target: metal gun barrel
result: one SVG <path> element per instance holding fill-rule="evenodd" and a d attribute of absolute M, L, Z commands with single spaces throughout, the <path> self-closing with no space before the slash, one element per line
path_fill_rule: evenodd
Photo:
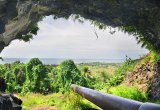
<path fill-rule="evenodd" d="M 104 110 L 160 110 L 160 105 L 156 104 L 148 103 L 144 103 L 132 100 L 131 100 L 124 98 L 116 96 L 109 94 L 104 93 L 91 89 L 83 87 L 73 84 L 72 83 L 71 87 L 73 90 L 74 91 L 79 94 L 83 97 L 90 101 L 96 105 Z"/>

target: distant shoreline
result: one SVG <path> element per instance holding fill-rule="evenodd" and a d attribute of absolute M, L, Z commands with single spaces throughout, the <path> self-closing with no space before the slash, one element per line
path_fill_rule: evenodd
<path fill-rule="evenodd" d="M 124 59 L 71 59 L 77 64 L 82 64 L 85 63 L 83 64 L 94 63 L 122 63 L 126 60 Z M 61 63 L 62 61 L 67 60 L 69 59 L 62 58 L 64 59 L 58 58 L 38 58 L 45 64 L 50 64 L 57 65 Z M 23 63 L 27 63 L 31 58 L 3 58 L 3 61 L 0 61 L 0 64 L 11 63 L 17 61 L 19 61 Z"/>

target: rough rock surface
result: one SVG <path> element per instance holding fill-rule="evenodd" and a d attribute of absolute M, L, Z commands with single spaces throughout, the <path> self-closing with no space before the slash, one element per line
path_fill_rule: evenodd
<path fill-rule="evenodd" d="M 22 101 L 16 97 L 11 94 L 4 94 L 0 93 L 0 110 L 22 110 L 21 103 L 22 105 Z M 5 82 L 4 78 L 0 77 L 0 92 L 5 92 L 7 86 Z"/>
<path fill-rule="evenodd" d="M 19 99 L 10 94 L 2 94 L 4 95 L 0 95 L 0 110 L 22 110 L 21 103 L 22 105 L 22 101 Z"/>
<path fill-rule="evenodd" d="M 54 15 L 56 19 L 61 17 L 68 18 L 71 14 L 76 14 L 80 15 L 86 19 L 88 19 L 93 20 L 106 25 L 114 27 L 120 27 L 122 26 L 131 27 L 136 30 L 138 30 L 136 31 L 144 36 L 139 36 L 140 39 L 145 39 L 145 40 L 148 45 L 152 45 L 153 47 L 154 48 L 158 50 L 160 46 L 160 1 L 158 0 L 0 0 L 0 51 L 2 51 L 4 47 L 6 47 L 11 41 L 15 39 L 19 39 L 19 36 L 24 35 L 25 35 L 30 32 L 32 25 L 37 23 L 43 16 Z"/>
<path fill-rule="evenodd" d="M 138 88 L 144 91 L 148 91 L 149 88 L 148 88 L 151 83 L 152 83 L 153 79 L 153 77 L 154 77 L 156 73 L 154 65 L 152 63 L 148 63 L 145 65 L 137 65 L 134 71 L 132 72 L 128 72 L 126 80 L 127 85 L 131 86 L 135 85 L 139 87 Z"/>
<path fill-rule="evenodd" d="M 128 86 L 136 86 L 141 90 L 147 92 L 149 94 L 149 98 L 153 100 L 159 99 L 160 97 L 160 79 L 159 81 L 160 77 L 160 63 L 157 63 L 149 62 L 145 64 L 138 64 L 134 70 L 133 72 L 128 72 L 125 82 Z"/>
<path fill-rule="evenodd" d="M 155 74 L 152 81 L 151 85 L 149 87 L 148 91 L 150 96 L 148 97 L 151 97 L 154 101 L 156 99 L 160 99 L 160 64 L 159 62 L 156 66 L 155 70 Z"/>

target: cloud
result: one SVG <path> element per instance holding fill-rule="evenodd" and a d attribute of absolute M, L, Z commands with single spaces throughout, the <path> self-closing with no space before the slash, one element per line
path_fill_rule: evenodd
<path fill-rule="evenodd" d="M 3 58 L 4 57 L 19 57 L 23 58 L 30 57 L 53 58 L 85 58 L 106 59 L 118 59 L 125 58 L 125 54 L 126 55 L 133 58 L 138 58 L 139 56 L 140 55 L 145 54 L 149 51 L 141 48 L 139 44 L 138 46 L 135 39 L 133 36 L 130 36 L 121 32 L 116 32 L 115 34 L 111 35 L 108 30 L 103 31 L 96 28 L 96 31 L 99 37 L 97 40 L 95 33 L 94 35 L 94 27 L 90 25 L 90 21 L 85 21 L 83 24 L 78 22 L 75 22 L 72 20 L 59 19 L 55 20 L 50 16 L 49 16 L 39 23 L 40 30 L 38 31 L 38 35 L 34 37 L 34 39 L 28 43 L 24 43 L 23 41 L 14 40 L 8 47 L 6 47 L 2 53 Z"/>

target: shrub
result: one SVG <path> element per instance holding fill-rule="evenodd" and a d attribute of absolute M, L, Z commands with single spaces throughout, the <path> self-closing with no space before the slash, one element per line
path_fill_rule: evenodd
<path fill-rule="evenodd" d="M 63 61 L 58 67 L 57 71 L 56 84 L 60 91 L 65 92 L 70 90 L 70 85 L 73 84 L 77 84 L 83 86 L 88 86 L 87 81 L 84 75 L 82 74 L 81 73 L 76 66 L 72 60 L 65 60 L 67 61 Z"/>
<path fill-rule="evenodd" d="M 127 61 L 115 71 L 114 75 L 110 77 L 107 83 L 108 86 L 116 86 L 122 83 L 124 79 L 127 72 L 129 71 L 133 71 L 134 68 L 136 64 L 136 61 L 128 60 L 130 61 Z"/>
<path fill-rule="evenodd" d="M 155 53 L 155 61 L 156 63 L 160 62 L 160 54 L 159 53 Z"/>
<path fill-rule="evenodd" d="M 110 88 L 109 92 L 114 95 L 120 96 L 126 98 L 135 100 L 144 102 L 147 101 L 148 97 L 146 93 L 142 92 L 138 89 L 135 87 L 128 87 L 124 85 L 120 85 L 112 88 Z"/>
<path fill-rule="evenodd" d="M 91 105 L 88 103 L 84 102 L 83 96 L 82 98 L 80 95 L 79 95 L 75 93 L 71 92 L 69 94 L 65 94 L 65 96 L 64 101 L 60 103 L 60 106 L 61 110 L 84 110 L 88 108 L 91 108 Z"/>
<path fill-rule="evenodd" d="M 111 75 L 110 74 L 103 71 L 100 73 L 100 77 L 102 80 L 102 82 L 106 82 L 109 78 L 110 80 Z"/>
<path fill-rule="evenodd" d="M 89 68 L 85 66 L 84 68 L 83 66 L 83 72 L 86 73 L 89 71 Z"/>
<path fill-rule="evenodd" d="M 42 63 L 38 58 L 34 58 L 30 60 L 26 65 L 26 80 L 23 86 L 23 88 L 22 93 L 24 94 L 28 92 L 36 92 L 45 93 L 45 91 L 49 88 L 49 84 L 46 78 L 47 78 L 46 69 L 44 65 Z"/>

